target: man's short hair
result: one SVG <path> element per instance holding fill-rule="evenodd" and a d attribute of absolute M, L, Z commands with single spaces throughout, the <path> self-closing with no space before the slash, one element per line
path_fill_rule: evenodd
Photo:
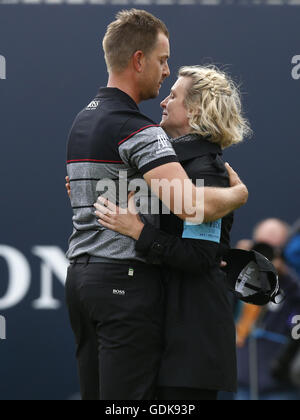
<path fill-rule="evenodd" d="M 112 71 L 119 72 L 126 68 L 132 55 L 137 51 L 141 50 L 146 55 L 150 53 L 155 48 L 158 34 L 161 32 L 169 38 L 169 33 L 167 27 L 162 21 L 151 14 L 143 10 L 132 9 L 130 10 L 123 10 L 116 15 L 116 20 L 109 25 L 103 41 L 103 46 L 108 72 Z"/>

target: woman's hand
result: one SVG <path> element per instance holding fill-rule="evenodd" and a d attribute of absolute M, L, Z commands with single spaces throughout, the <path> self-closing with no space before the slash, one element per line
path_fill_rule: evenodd
<path fill-rule="evenodd" d="M 128 236 L 136 240 L 138 240 L 143 229 L 144 225 L 137 213 L 134 200 L 134 193 L 130 193 L 128 199 L 128 209 L 121 209 L 117 206 L 110 202 L 106 199 L 99 197 L 97 203 L 93 204 L 96 209 L 95 215 L 99 218 L 98 221 L 102 226 L 126 236 Z"/>
<path fill-rule="evenodd" d="M 66 188 L 69 198 L 71 197 L 71 193 L 70 180 L 68 176 L 67 175 L 65 179 L 66 183 L 66 185 L 65 183 Z"/>

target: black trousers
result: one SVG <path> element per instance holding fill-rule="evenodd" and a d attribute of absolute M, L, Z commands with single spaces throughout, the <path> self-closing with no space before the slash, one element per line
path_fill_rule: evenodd
<path fill-rule="evenodd" d="M 128 265 L 96 263 L 92 264 L 73 264 L 69 267 L 66 285 L 66 299 L 72 328 L 76 337 L 77 353 L 82 400 L 154 400 L 156 392 L 157 380 L 163 345 L 164 304 L 163 278 L 161 268 L 140 263 L 135 263 Z"/>

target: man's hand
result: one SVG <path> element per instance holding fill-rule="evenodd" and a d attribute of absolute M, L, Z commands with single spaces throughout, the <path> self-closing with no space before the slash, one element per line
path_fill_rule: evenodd
<path fill-rule="evenodd" d="M 205 190 L 205 222 L 212 222 L 222 218 L 226 215 L 238 209 L 247 203 L 249 195 L 248 190 L 246 186 L 241 180 L 238 175 L 231 167 L 227 162 L 226 165 L 226 169 L 227 169 L 230 181 L 230 188 L 223 188 L 219 189 L 211 187 L 207 187 Z"/>
<path fill-rule="evenodd" d="M 229 176 L 230 182 L 230 186 L 233 187 L 239 184 L 243 184 L 241 180 L 238 175 L 229 164 L 227 161 L 225 164 Z"/>
<path fill-rule="evenodd" d="M 225 165 L 228 172 L 231 187 L 239 187 L 240 189 L 240 198 L 241 202 L 240 203 L 240 207 L 247 203 L 249 197 L 249 193 L 248 190 L 246 186 L 241 180 L 239 176 L 227 162 Z"/>
<path fill-rule="evenodd" d="M 69 198 L 71 197 L 71 193 L 70 180 L 68 176 L 67 175 L 65 179 L 66 183 L 66 185 L 65 183 L 66 188 Z"/>

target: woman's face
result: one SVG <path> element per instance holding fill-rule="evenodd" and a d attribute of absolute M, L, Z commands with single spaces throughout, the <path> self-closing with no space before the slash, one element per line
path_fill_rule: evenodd
<path fill-rule="evenodd" d="M 165 130 L 170 137 L 174 138 L 182 136 L 190 133 L 191 129 L 189 125 L 188 112 L 184 105 L 185 95 L 186 97 L 186 92 L 191 83 L 191 79 L 186 77 L 180 77 L 172 88 L 170 95 L 160 104 L 163 110 L 163 114 L 161 123 L 161 127 Z"/>

